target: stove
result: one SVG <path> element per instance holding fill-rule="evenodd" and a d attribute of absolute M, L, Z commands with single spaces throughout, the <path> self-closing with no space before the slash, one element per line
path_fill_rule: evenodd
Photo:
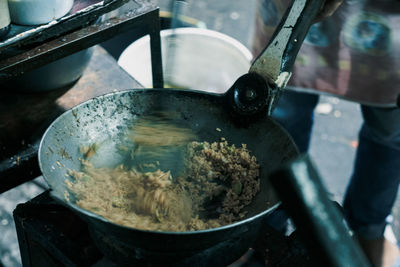
<path fill-rule="evenodd" d="M 77 215 L 51 198 L 48 190 L 24 204 L 19 204 L 14 211 L 14 216 L 23 266 L 120 266 L 120 263 L 115 263 L 102 253 L 93 239 L 87 224 Z M 299 239 L 295 232 L 288 236 L 267 227 L 260 232 L 259 238 L 248 252 L 229 265 L 230 267 L 247 266 L 259 267 L 266 266 L 316 266 Z M 186 266 L 190 265 L 201 266 L 211 266 L 202 258 L 202 254 L 171 266 Z M 145 263 L 138 262 L 133 266 L 149 266 Z M 213 259 L 214 264 L 219 259 Z"/>

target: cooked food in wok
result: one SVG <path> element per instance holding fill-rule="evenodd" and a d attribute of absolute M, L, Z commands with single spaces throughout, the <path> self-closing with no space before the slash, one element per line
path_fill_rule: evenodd
<path fill-rule="evenodd" d="M 193 141 L 188 144 L 184 161 L 185 169 L 184 173 L 178 177 L 172 177 L 171 172 L 159 170 L 144 172 L 137 169 L 121 165 L 115 168 L 95 168 L 91 162 L 87 159 L 82 160 L 82 170 L 78 171 L 70 170 L 69 175 L 74 178 L 72 182 L 68 181 L 68 186 L 77 199 L 77 205 L 95 213 L 117 224 L 145 230 L 168 231 L 193 231 L 217 227 L 235 222 L 244 218 L 245 214 L 244 207 L 249 204 L 259 190 L 259 165 L 255 157 L 251 155 L 245 144 L 240 147 L 228 144 L 227 140 L 223 139 L 213 143 Z"/>

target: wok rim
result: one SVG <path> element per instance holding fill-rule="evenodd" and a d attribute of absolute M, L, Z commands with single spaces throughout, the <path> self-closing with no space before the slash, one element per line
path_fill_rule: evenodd
<path fill-rule="evenodd" d="M 155 92 L 164 91 L 183 92 L 191 94 L 196 94 L 202 96 L 208 95 L 217 98 L 222 97 L 227 93 L 204 92 L 206 91 L 188 89 L 168 88 L 133 88 L 124 90 L 117 91 L 100 95 L 87 100 L 67 110 L 60 115 L 48 126 L 41 139 L 38 151 L 38 159 L 39 167 L 42 173 L 42 175 L 50 189 L 50 196 L 62 205 L 77 212 L 77 215 L 87 222 L 87 220 L 80 215 L 84 215 L 95 220 L 110 224 L 114 227 L 121 228 L 128 231 L 136 231 L 144 233 L 149 233 L 159 235 L 176 235 L 180 236 L 185 235 L 197 235 L 204 234 L 232 229 L 256 220 L 275 210 L 281 205 L 281 201 L 278 201 L 273 205 L 267 209 L 248 218 L 229 224 L 218 227 L 200 230 L 180 232 L 172 231 L 165 231 L 147 230 L 125 226 L 113 222 L 91 211 L 84 209 L 73 203 L 67 201 L 54 194 L 47 175 L 43 172 L 42 153 L 44 149 L 44 142 L 48 134 L 54 126 L 56 124 L 66 116 L 82 106 L 86 105 L 101 98 L 105 98 L 116 95 L 129 94 L 129 92 L 140 91 L 144 92 L 149 91 Z"/>

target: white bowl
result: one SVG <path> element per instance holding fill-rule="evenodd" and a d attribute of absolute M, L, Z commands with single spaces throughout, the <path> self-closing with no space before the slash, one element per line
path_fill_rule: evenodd
<path fill-rule="evenodd" d="M 248 72 L 252 58 L 251 52 L 243 45 L 238 41 L 224 34 L 211 30 L 187 27 L 189 28 L 178 28 L 174 30 L 169 29 L 161 31 L 163 69 L 164 73 L 164 87 L 176 87 L 220 93 L 224 92 L 242 75 Z M 119 58 L 118 62 L 121 67 L 145 87 L 152 87 L 152 81 L 149 36 L 145 36 L 134 42 L 125 49 Z M 173 56 L 172 58 L 168 59 L 169 56 Z"/>
<path fill-rule="evenodd" d="M 55 19 L 61 18 L 69 12 L 73 6 L 74 0 L 8 0 L 8 3 L 10 12 L 11 20 L 13 23 L 25 25 L 36 25 L 45 24 Z"/>
<path fill-rule="evenodd" d="M 47 91 L 61 89 L 71 85 L 79 79 L 88 65 L 93 53 L 93 48 L 85 49 L 73 54 L 57 60 L 36 69 L 27 72 L 17 77 L 5 82 L 0 82 L 0 88 L 4 91 L 8 91 L 12 92 L 17 91 L 31 92 L 36 91 L 40 92 L 43 91 Z"/>

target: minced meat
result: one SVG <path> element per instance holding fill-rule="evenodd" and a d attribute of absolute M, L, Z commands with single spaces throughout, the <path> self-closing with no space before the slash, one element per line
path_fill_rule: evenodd
<path fill-rule="evenodd" d="M 232 223 L 244 218 L 245 214 L 243 208 L 250 203 L 259 190 L 259 165 L 255 157 L 251 155 L 245 144 L 240 147 L 230 144 L 223 138 L 220 142 L 189 142 L 187 149 L 187 155 L 184 163 L 186 172 L 182 175 L 173 179 L 169 171 L 141 172 L 133 168 L 127 168 L 121 165 L 115 168 L 95 168 L 88 160 L 82 160 L 83 167 L 81 171 L 69 171 L 70 176 L 74 178 L 73 182 L 67 182 L 68 186 L 77 199 L 77 205 L 95 213 L 115 223 L 139 229 L 162 231 L 192 231 L 213 228 Z"/>

